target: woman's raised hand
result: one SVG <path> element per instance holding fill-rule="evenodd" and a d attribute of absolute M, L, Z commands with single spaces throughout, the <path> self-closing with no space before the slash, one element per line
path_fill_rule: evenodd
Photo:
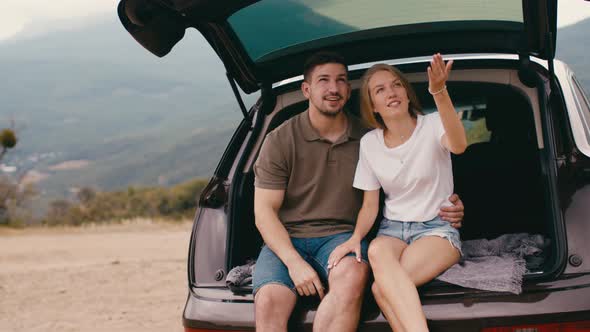
<path fill-rule="evenodd" d="M 428 76 L 429 80 L 429 92 L 433 95 L 443 91 L 445 89 L 446 85 L 445 85 L 450 73 L 453 62 L 453 60 L 448 60 L 446 65 L 441 54 L 438 53 L 433 55 L 430 65 L 427 69 Z"/>

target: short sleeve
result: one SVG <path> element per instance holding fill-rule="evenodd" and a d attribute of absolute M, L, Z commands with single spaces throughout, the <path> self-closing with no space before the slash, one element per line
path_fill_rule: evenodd
<path fill-rule="evenodd" d="M 366 191 L 376 190 L 381 188 L 380 182 L 376 176 L 368 161 L 366 148 L 364 148 L 363 140 L 362 139 L 359 151 L 359 161 L 358 161 L 354 179 L 353 183 L 353 187 Z"/>
<path fill-rule="evenodd" d="M 281 148 L 279 137 L 271 132 L 265 139 L 254 167 L 255 179 L 254 185 L 259 188 L 268 189 L 286 189 L 289 176 L 289 170 L 288 163 Z"/>
<path fill-rule="evenodd" d="M 446 151 L 447 149 L 442 143 L 442 138 L 443 136 L 446 132 L 442 123 L 442 121 L 438 112 L 436 112 L 429 115 L 431 117 L 430 122 L 430 124 L 434 131 L 435 137 L 440 146 Z"/>

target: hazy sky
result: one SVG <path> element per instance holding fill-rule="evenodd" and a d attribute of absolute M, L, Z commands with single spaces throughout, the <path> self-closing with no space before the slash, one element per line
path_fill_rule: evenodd
<path fill-rule="evenodd" d="M 0 40 L 12 37 L 18 38 L 24 31 L 33 30 L 37 32 L 58 28 L 62 29 L 79 23 L 81 18 L 96 16 L 100 14 L 109 13 L 116 15 L 115 10 L 118 0 L 60 0 L 56 1 L 38 0 L 0 0 Z M 578 0 L 559 0 L 558 19 L 558 26 L 562 27 L 590 17 L 590 1 Z"/>

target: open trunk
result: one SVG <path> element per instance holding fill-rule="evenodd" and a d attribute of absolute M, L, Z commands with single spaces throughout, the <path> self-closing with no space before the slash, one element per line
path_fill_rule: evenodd
<path fill-rule="evenodd" d="M 540 258 L 530 265 L 525 280 L 551 277 L 559 272 L 563 256 L 560 252 L 565 245 L 557 225 L 561 223 L 554 182 L 551 176 L 554 158 L 546 143 L 545 87 L 540 75 L 544 70 L 541 66 L 535 65 L 539 73 L 528 76 L 521 70 L 519 75 L 519 60 L 480 60 L 456 62 L 448 87 L 456 109 L 460 112 L 467 132 L 469 146 L 463 155 L 453 156 L 453 164 L 455 192 L 459 194 L 465 206 L 465 215 L 461 234 L 462 240 L 483 238 L 492 239 L 504 234 L 517 233 L 539 234 L 546 238 L 549 244 Z M 252 166 L 264 136 L 286 120 L 307 108 L 307 102 L 298 90 L 300 81 L 274 88 L 276 100 L 269 115 L 261 116 L 255 125 L 260 131 L 258 137 L 252 137 L 252 150 L 244 155 L 243 168 L 237 172 L 232 182 L 229 209 L 228 268 L 243 264 L 248 260 L 256 258 L 263 243 L 254 223 L 253 208 L 254 175 Z M 433 100 L 427 92 L 427 80 L 424 63 L 397 66 L 407 74 L 417 93 L 425 113 L 435 111 Z M 422 295 L 427 297 L 477 291 L 435 281 L 421 288 Z M 359 115 L 358 94 L 359 78 L 363 70 L 351 71 L 353 94 L 348 104 L 347 111 Z"/>

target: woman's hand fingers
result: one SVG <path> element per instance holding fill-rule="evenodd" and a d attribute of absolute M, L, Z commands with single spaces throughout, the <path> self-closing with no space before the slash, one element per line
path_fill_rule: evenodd
<path fill-rule="evenodd" d="M 453 60 L 449 60 L 448 62 L 447 60 L 446 67 L 446 76 L 448 77 L 449 74 L 452 68 L 453 62 L 454 62 Z"/>
<path fill-rule="evenodd" d="M 362 260 L 361 250 L 361 246 L 360 245 L 356 247 L 355 248 L 355 253 L 357 261 L 358 262 L 360 263 Z"/>
<path fill-rule="evenodd" d="M 453 64 L 453 60 L 449 60 L 446 64 L 441 54 L 437 53 L 438 54 L 434 54 L 430 62 L 430 66 L 427 68 L 427 72 L 429 81 L 429 85 L 432 91 L 437 91 L 443 88 L 451 70 Z"/>
<path fill-rule="evenodd" d="M 337 247 L 332 253 L 328 261 L 328 269 L 330 269 L 336 266 L 343 256 L 347 254 L 346 249 L 340 248 L 342 247 Z"/>

